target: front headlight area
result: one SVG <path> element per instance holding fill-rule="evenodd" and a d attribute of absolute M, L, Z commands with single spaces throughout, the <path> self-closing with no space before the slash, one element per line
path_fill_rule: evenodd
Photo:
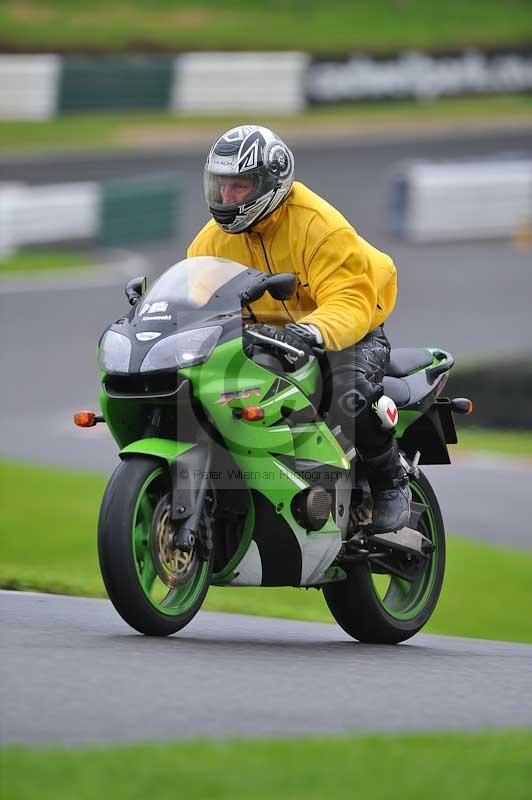
<path fill-rule="evenodd" d="M 98 361 L 100 369 L 107 373 L 123 373 L 127 374 L 129 371 L 131 355 L 131 342 L 126 336 L 115 331 L 109 330 L 104 335 L 100 343 L 99 356 Z"/>
<path fill-rule="evenodd" d="M 183 368 L 205 363 L 211 355 L 219 340 L 223 331 L 223 326 L 211 326 L 203 328 L 186 331 L 170 336 L 156 343 L 147 353 L 140 367 L 140 372 L 151 372 L 176 368 Z"/>

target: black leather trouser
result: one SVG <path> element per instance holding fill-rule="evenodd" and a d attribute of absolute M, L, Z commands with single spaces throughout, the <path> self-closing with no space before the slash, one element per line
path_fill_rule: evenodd
<path fill-rule="evenodd" d="M 383 380 L 389 361 L 391 347 L 382 326 L 370 332 L 358 343 L 341 351 L 327 351 L 328 373 L 326 378 L 327 392 L 329 396 L 330 416 L 334 424 L 340 424 L 343 432 L 360 450 L 367 457 L 372 457 L 382 454 L 390 448 L 394 439 L 392 431 L 382 430 L 379 419 L 371 407 L 383 394 Z"/>

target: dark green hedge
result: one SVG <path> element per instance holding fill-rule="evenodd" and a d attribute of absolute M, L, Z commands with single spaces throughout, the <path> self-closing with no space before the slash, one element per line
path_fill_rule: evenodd
<path fill-rule="evenodd" d="M 168 109 L 173 79 L 174 58 L 170 56 L 124 55 L 115 57 L 111 56 L 90 57 L 76 56 L 67 56 L 63 59 L 59 95 L 59 113 L 95 110 L 110 110 L 114 112 L 132 109 Z"/>
<path fill-rule="evenodd" d="M 180 193 L 177 179 L 175 175 L 162 176 L 152 175 L 135 178 L 118 179 L 105 182 L 102 186 L 101 216 L 99 240 L 103 246 L 124 246 L 151 241 L 159 241 L 176 238 L 178 233 L 179 215 L 180 211 L 179 204 Z"/>
<path fill-rule="evenodd" d="M 532 352 L 516 355 L 453 370 L 445 391 L 447 397 L 467 397 L 474 402 L 474 413 L 465 417 L 459 417 L 460 423 L 483 427 L 490 427 L 532 430 Z"/>

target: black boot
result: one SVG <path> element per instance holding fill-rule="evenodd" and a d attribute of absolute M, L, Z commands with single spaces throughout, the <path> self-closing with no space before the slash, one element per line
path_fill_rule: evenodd
<path fill-rule="evenodd" d="M 400 460 L 397 442 L 395 438 L 391 447 L 383 453 L 377 456 L 364 459 L 368 475 L 368 481 L 372 490 L 373 504 L 373 511 L 371 529 L 371 533 L 384 533 L 399 530 L 407 525 L 410 517 L 410 506 L 411 494 L 408 485 L 408 476 Z"/>

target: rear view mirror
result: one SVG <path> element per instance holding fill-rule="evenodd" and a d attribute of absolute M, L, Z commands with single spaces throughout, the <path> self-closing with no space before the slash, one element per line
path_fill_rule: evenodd
<path fill-rule="evenodd" d="M 137 276 L 128 282 L 125 288 L 125 293 L 130 305 L 134 306 L 146 291 L 147 283 L 146 276 Z"/>
<path fill-rule="evenodd" d="M 267 288 L 270 294 L 274 299 L 282 301 L 290 299 L 295 294 L 297 287 L 297 277 L 292 273 L 282 273 L 270 276 L 267 280 Z"/>
<path fill-rule="evenodd" d="M 267 279 L 265 276 L 261 276 L 249 285 L 246 290 L 242 291 L 240 294 L 241 304 L 244 305 L 254 302 L 262 297 L 267 287 Z"/>
<path fill-rule="evenodd" d="M 290 299 L 295 293 L 297 286 L 297 277 L 292 273 L 280 273 L 273 275 L 262 275 L 251 284 L 240 296 L 243 305 L 258 300 L 267 290 L 273 298 L 280 301 Z"/>

